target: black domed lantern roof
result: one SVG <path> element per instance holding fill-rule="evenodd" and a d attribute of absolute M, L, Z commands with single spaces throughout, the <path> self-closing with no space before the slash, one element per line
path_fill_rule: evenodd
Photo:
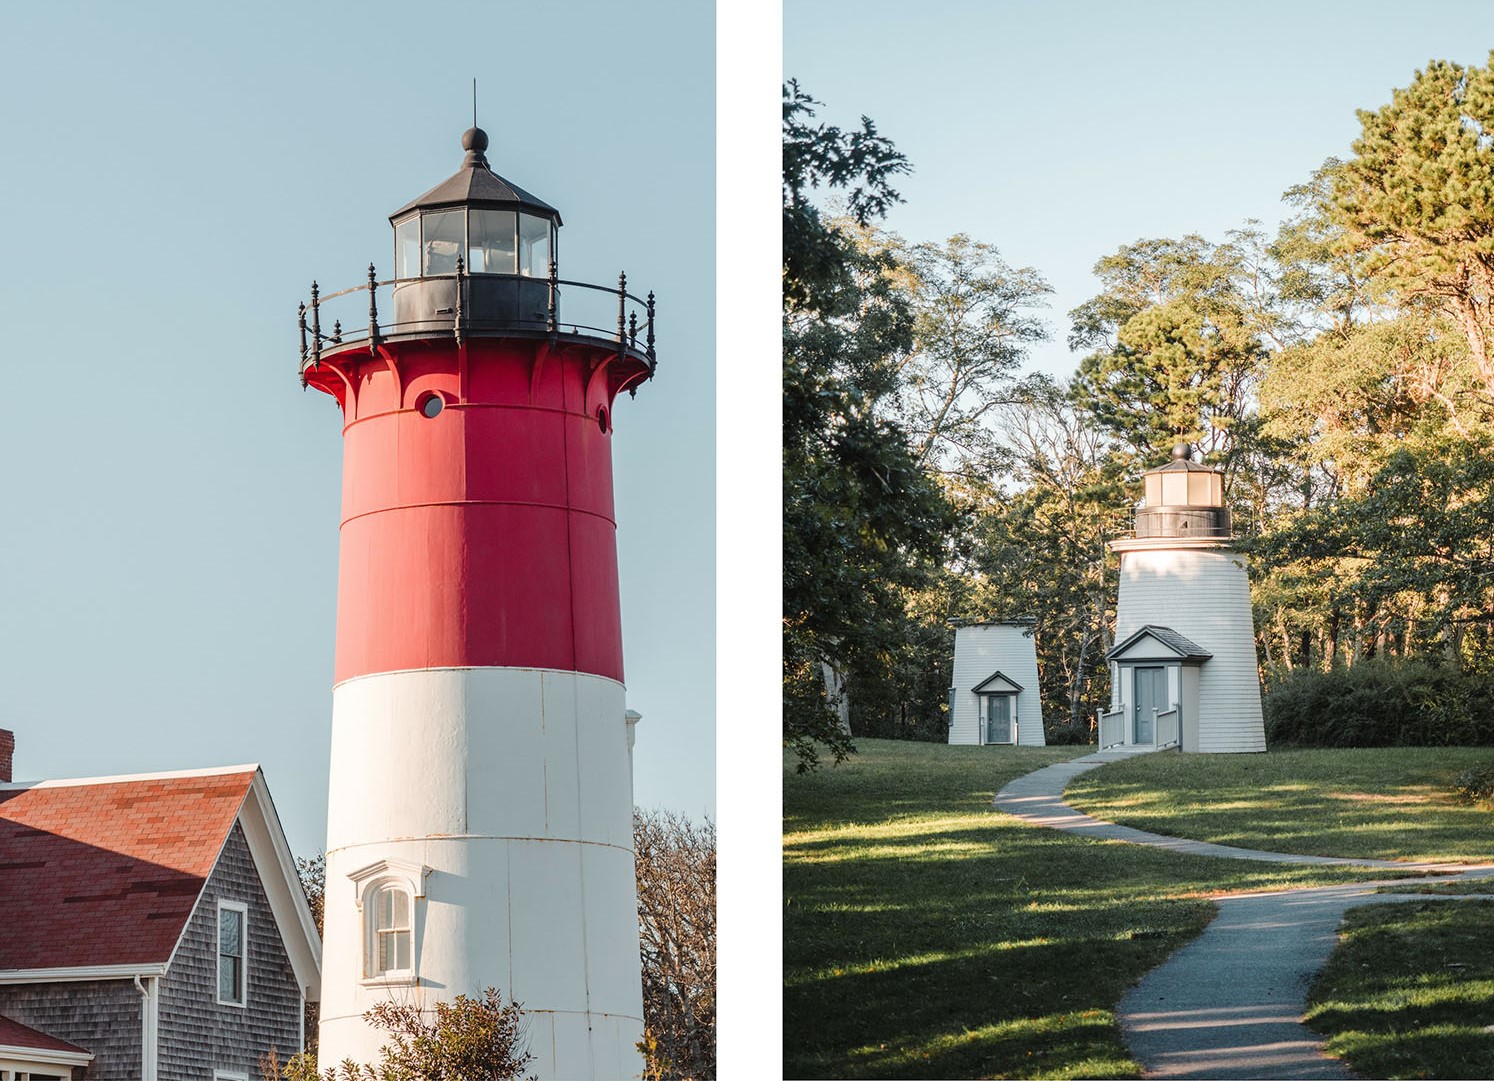
<path fill-rule="evenodd" d="M 473 127 L 464 132 L 461 142 L 466 154 L 460 169 L 445 181 L 395 211 L 389 218 L 393 222 L 413 211 L 467 206 L 494 209 L 520 210 L 551 219 L 557 226 L 563 224 L 559 211 L 542 200 L 493 172 L 484 153 L 489 145 L 488 135 L 480 128 Z"/>
<path fill-rule="evenodd" d="M 554 265 L 558 227 L 562 224 L 559 210 L 491 171 L 485 155 L 489 136 L 481 129 L 473 126 L 461 136 L 466 155 L 458 172 L 389 216 L 395 230 L 396 278 L 401 281 L 460 273 L 548 278 Z"/>

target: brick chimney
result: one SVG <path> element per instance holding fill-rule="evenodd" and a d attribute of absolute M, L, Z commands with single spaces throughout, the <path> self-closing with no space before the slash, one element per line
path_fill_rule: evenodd
<path fill-rule="evenodd" d="M 0 783 L 10 783 L 13 779 L 13 756 L 15 745 L 15 737 L 13 731 L 0 729 Z"/>

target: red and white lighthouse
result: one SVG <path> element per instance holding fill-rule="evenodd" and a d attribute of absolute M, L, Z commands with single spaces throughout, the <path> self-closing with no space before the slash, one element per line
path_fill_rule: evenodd
<path fill-rule="evenodd" d="M 494 986 L 526 1007 L 530 1049 L 542 1078 L 628 1078 L 641 1072 L 642 1001 L 632 842 L 631 715 L 625 705 L 611 465 L 613 400 L 652 377 L 654 299 L 559 278 L 555 256 L 559 211 L 490 171 L 485 133 L 473 127 L 462 138 L 466 157 L 458 173 L 393 214 L 396 274 L 326 297 L 314 292 L 301 317 L 303 383 L 335 397 L 344 415 L 344 452 L 328 835 L 320 1061 L 376 1061 L 382 1036 L 361 1018 L 379 1000 L 431 1004 Z"/>

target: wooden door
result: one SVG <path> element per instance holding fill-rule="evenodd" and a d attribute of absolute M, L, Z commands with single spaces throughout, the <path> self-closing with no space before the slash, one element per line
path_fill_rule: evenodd
<path fill-rule="evenodd" d="M 1134 742 L 1138 744 L 1152 744 L 1155 738 L 1153 727 L 1155 711 L 1167 710 L 1167 668 L 1146 666 L 1134 668 L 1134 695 L 1135 705 Z"/>

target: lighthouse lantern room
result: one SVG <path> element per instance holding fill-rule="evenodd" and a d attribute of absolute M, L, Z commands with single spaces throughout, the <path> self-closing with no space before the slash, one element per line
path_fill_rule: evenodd
<path fill-rule="evenodd" d="M 541 1078 L 623 1078 L 641 1073 L 642 999 L 632 843 L 631 751 L 636 714 L 626 708 L 612 487 L 612 407 L 622 390 L 632 392 L 655 373 L 654 299 L 634 296 L 621 275 L 615 288 L 559 278 L 556 251 L 559 211 L 490 170 L 486 134 L 474 127 L 461 138 L 465 156 L 458 173 L 394 213 L 394 274 L 323 296 L 316 284 L 299 312 L 301 384 L 330 395 L 342 409 L 344 446 L 326 880 L 320 1059 L 375 1062 L 384 1036 L 362 1017 L 377 1002 L 433 1004 L 494 987 L 526 1009 L 528 1044 Z"/>
<path fill-rule="evenodd" d="M 1144 505 L 1136 512 L 1134 536 L 1110 543 L 1121 559 L 1115 645 L 1106 656 L 1112 675 L 1112 707 L 1099 716 L 1099 746 L 1210 752 L 1264 752 L 1265 744 L 1246 559 L 1233 548 L 1230 517 L 1220 471 L 1193 461 L 1191 447 L 1181 443 L 1174 448 L 1171 461 L 1143 474 Z"/>

